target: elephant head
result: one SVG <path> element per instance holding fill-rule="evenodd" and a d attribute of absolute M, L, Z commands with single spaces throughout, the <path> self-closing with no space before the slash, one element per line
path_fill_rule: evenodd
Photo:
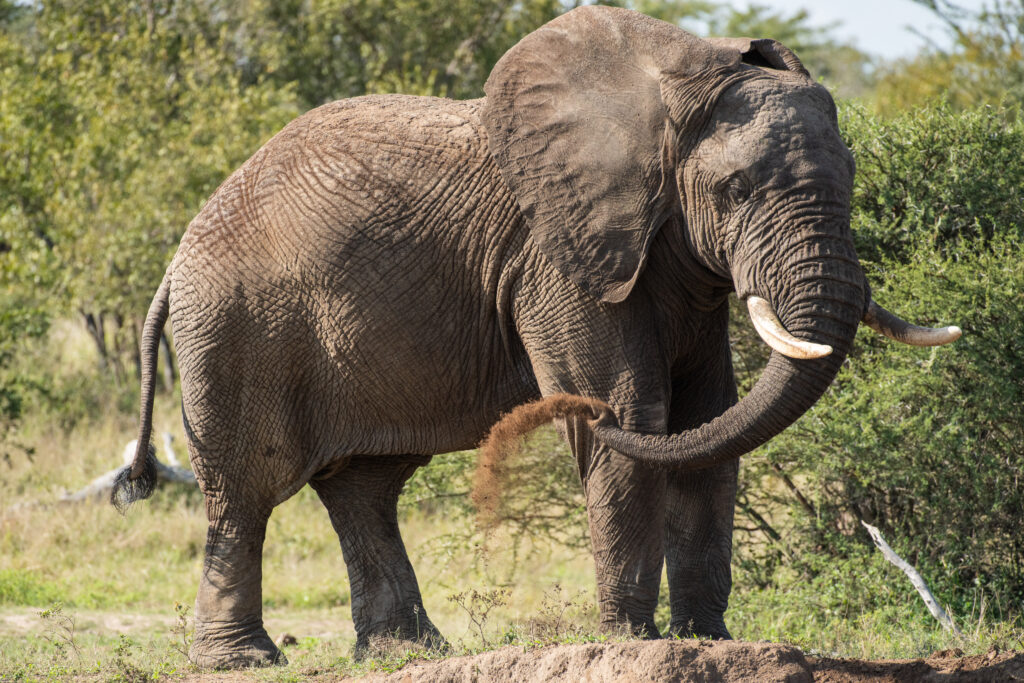
<path fill-rule="evenodd" d="M 850 236 L 850 204 L 855 164 L 839 133 L 835 106 L 826 89 L 812 80 L 794 53 L 773 40 L 699 39 L 674 26 L 628 10 L 590 6 L 571 11 L 524 38 L 499 61 L 488 80 L 485 119 L 491 150 L 527 221 L 533 241 L 564 276 L 600 300 L 613 304 L 626 301 L 641 275 L 657 232 L 675 229 L 703 278 L 734 289 L 748 303 L 756 328 L 774 351 L 762 376 L 746 397 L 711 422 L 679 434 L 651 435 L 623 431 L 608 417 L 594 425 L 595 436 L 619 452 L 646 461 L 695 468 L 738 456 L 762 444 L 796 420 L 822 395 L 839 370 L 862 319 L 892 337 L 918 344 L 948 343 L 959 336 L 959 329 L 924 330 L 909 325 L 874 304 Z"/>

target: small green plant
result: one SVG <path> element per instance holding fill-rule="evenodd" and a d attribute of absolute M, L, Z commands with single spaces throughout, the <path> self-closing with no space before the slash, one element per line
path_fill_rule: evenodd
<path fill-rule="evenodd" d="M 190 609 L 188 606 L 176 601 L 174 607 L 176 617 L 176 621 L 171 630 L 176 642 L 172 648 L 188 659 L 189 652 L 193 637 L 194 629 L 190 625 L 189 613 Z"/>
<path fill-rule="evenodd" d="M 142 683 L 148 679 L 148 675 L 131 661 L 131 654 L 136 645 L 133 640 L 124 634 L 120 634 L 117 644 L 114 649 L 115 660 L 114 665 L 117 674 L 115 679 L 127 683 Z"/>
<path fill-rule="evenodd" d="M 66 656 L 68 652 L 73 652 L 77 660 L 81 662 L 81 650 L 75 641 L 76 631 L 75 617 L 64 612 L 62 603 L 55 603 L 49 608 L 38 614 L 47 626 L 43 635 L 44 639 L 51 643 L 61 656 Z"/>
<path fill-rule="evenodd" d="M 36 572 L 20 569 L 2 569 L 0 573 L 0 605 L 45 605 L 59 602 L 62 596 L 61 591 L 57 585 L 40 577 Z"/>
<path fill-rule="evenodd" d="M 581 590 L 571 597 L 561 585 L 556 583 L 548 590 L 544 592 L 537 616 L 531 620 L 528 630 L 530 637 L 542 641 L 552 641 L 576 638 L 586 633 L 588 629 L 579 623 L 581 615 L 591 609 L 592 605 L 588 599 L 586 591 Z"/>
<path fill-rule="evenodd" d="M 507 605 L 512 591 L 506 588 L 488 590 L 481 592 L 474 589 L 448 596 L 448 600 L 462 608 L 466 612 L 476 629 L 485 648 L 493 647 L 486 634 L 486 626 L 490 614 L 495 608 Z"/>

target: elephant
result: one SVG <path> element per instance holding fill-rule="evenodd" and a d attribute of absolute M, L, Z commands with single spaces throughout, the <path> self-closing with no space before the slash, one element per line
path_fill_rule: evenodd
<path fill-rule="evenodd" d="M 672 633 L 730 638 L 724 619 L 731 584 L 730 557 L 738 458 L 790 425 L 824 393 L 846 357 L 860 321 L 907 343 L 929 345 L 955 340 L 958 328 L 916 328 L 874 303 L 852 242 L 849 213 L 855 162 L 840 136 L 834 102 L 789 49 L 769 39 L 704 39 L 631 10 L 584 5 L 528 34 L 499 60 L 486 81 L 484 98 L 466 101 L 398 95 L 363 96 L 322 105 L 290 122 L 226 180 L 189 225 L 148 310 L 141 342 L 142 384 L 138 449 L 111 496 L 119 507 L 148 495 L 153 487 L 150 441 L 156 352 L 160 332 L 170 316 L 180 368 L 183 418 L 190 459 L 204 496 L 209 524 L 189 658 L 201 667 L 235 667 L 285 662 L 262 625 L 261 553 L 271 510 L 309 483 L 326 507 L 349 571 L 357 653 L 376 635 L 387 634 L 440 646 L 445 640 L 429 619 L 399 530 L 395 503 L 407 479 L 436 454 L 475 447 L 501 415 L 537 398 L 565 394 L 601 400 L 611 407 L 598 421 L 572 414 L 557 421 L 579 466 L 593 548 L 601 626 L 660 637 L 654 616 L 663 565 L 667 573 Z M 746 300 L 757 328 L 774 351 L 750 394 L 738 401 L 727 327 L 728 297 Z"/>

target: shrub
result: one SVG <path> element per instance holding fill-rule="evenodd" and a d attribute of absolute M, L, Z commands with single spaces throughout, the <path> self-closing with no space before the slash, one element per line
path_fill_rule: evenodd
<path fill-rule="evenodd" d="M 1024 121 L 1010 122 L 1012 112 L 989 107 L 956 113 L 948 103 L 942 102 L 905 112 L 889 120 L 880 119 L 858 105 L 846 105 L 841 112 L 841 127 L 857 162 L 852 221 L 860 258 L 871 261 L 894 260 L 905 263 L 921 249 L 937 250 L 952 257 L 984 246 L 997 234 L 1024 235 L 1024 154 Z"/>
<path fill-rule="evenodd" d="M 949 348 L 917 349 L 895 344 L 863 328 L 848 362 L 825 397 L 794 426 L 745 460 L 738 513 L 753 533 L 740 536 L 736 554 L 746 580 L 763 587 L 787 581 L 775 570 L 784 563 L 799 568 L 799 581 L 819 574 L 822 562 L 874 552 L 859 520 L 878 525 L 896 550 L 923 572 L 941 598 L 963 609 L 982 592 L 1008 616 L 1024 613 L 1024 538 L 1019 534 L 1024 503 L 1024 465 L 1020 445 L 1024 439 L 1024 205 L 1024 127 L 987 108 L 958 114 L 941 104 L 885 122 L 852 107 L 845 110 L 846 132 L 859 162 L 852 227 L 876 299 L 920 324 L 960 324 L 965 336 Z"/>
<path fill-rule="evenodd" d="M 44 606 L 62 599 L 62 591 L 54 584 L 41 578 L 35 573 L 27 570 L 9 569 L 2 569 L 0 573 L 0 605 L 27 605 Z"/>

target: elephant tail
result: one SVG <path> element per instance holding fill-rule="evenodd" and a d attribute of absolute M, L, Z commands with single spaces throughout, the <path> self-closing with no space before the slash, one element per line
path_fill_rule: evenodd
<path fill-rule="evenodd" d="M 155 448 L 151 442 L 153 405 L 158 348 L 160 337 L 169 312 L 169 292 L 170 280 L 168 272 L 164 277 L 153 299 L 146 318 L 140 343 L 141 400 L 139 433 L 134 457 L 131 463 L 120 469 L 115 476 L 110 498 L 111 503 L 122 515 L 134 501 L 149 498 L 157 483 Z"/>
<path fill-rule="evenodd" d="M 506 414 L 493 426 L 480 447 L 471 498 L 478 511 L 478 522 L 485 528 L 494 526 L 499 519 L 498 512 L 501 492 L 507 473 L 507 461 L 519 452 L 525 435 L 542 425 L 556 418 L 576 416 L 592 419 L 611 414 L 611 407 L 601 400 L 566 394 L 555 394 L 530 403 L 521 405 Z"/>

